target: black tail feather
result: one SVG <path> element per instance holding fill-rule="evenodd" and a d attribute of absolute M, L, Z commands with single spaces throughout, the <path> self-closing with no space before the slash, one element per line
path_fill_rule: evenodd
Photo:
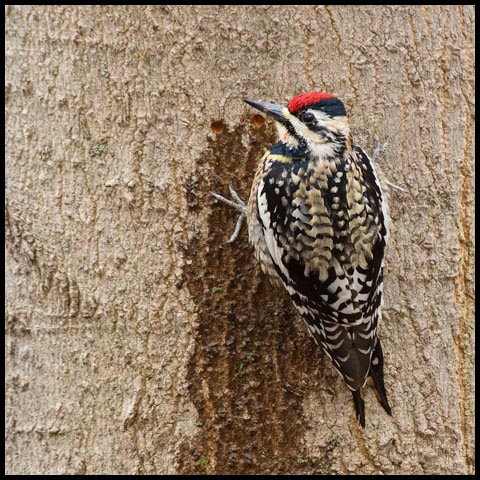
<path fill-rule="evenodd" d="M 376 395 L 380 403 L 386 412 L 390 415 L 392 415 L 392 411 L 387 399 L 387 396 L 384 384 L 384 380 L 383 367 L 384 366 L 383 353 L 379 338 L 373 353 L 371 362 L 370 366 L 369 375 L 372 378 Z"/>
<path fill-rule="evenodd" d="M 357 420 L 358 420 L 362 428 L 365 428 L 365 405 L 360 393 L 360 389 L 357 390 L 352 392 L 355 407 Z"/>

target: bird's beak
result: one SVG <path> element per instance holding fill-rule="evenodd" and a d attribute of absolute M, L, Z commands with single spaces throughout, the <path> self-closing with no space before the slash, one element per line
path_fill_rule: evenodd
<path fill-rule="evenodd" d="M 248 104 L 257 109 L 269 115 L 279 122 L 283 124 L 288 123 L 288 120 L 283 113 L 284 107 L 269 103 L 263 103 L 255 101 L 248 99 L 243 100 Z"/>

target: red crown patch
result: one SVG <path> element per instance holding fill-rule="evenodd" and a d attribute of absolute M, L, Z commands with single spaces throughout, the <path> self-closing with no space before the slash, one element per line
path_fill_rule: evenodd
<path fill-rule="evenodd" d="M 327 99 L 336 98 L 334 95 L 328 93 L 316 92 L 311 92 L 309 93 L 305 93 L 298 95 L 289 101 L 288 105 L 288 109 L 290 113 L 294 113 L 306 106 L 315 104 Z"/>

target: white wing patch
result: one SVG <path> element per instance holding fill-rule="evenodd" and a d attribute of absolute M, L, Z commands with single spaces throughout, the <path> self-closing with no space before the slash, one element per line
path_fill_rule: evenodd
<path fill-rule="evenodd" d="M 284 250 L 275 239 L 273 235 L 273 231 L 271 227 L 271 222 L 270 213 L 268 210 L 268 201 L 266 196 L 264 193 L 264 183 L 262 179 L 259 184 L 257 192 L 257 199 L 259 216 L 264 228 L 264 235 L 266 246 L 274 263 L 278 267 L 288 280 L 291 280 L 289 274 L 289 273 L 282 260 Z"/>

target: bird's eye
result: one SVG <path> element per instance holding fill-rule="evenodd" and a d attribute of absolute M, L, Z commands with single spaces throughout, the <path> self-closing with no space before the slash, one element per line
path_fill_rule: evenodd
<path fill-rule="evenodd" d="M 306 124 L 311 124 L 315 123 L 316 117 L 315 119 L 315 115 L 309 112 L 306 112 L 302 117 L 302 121 Z"/>

